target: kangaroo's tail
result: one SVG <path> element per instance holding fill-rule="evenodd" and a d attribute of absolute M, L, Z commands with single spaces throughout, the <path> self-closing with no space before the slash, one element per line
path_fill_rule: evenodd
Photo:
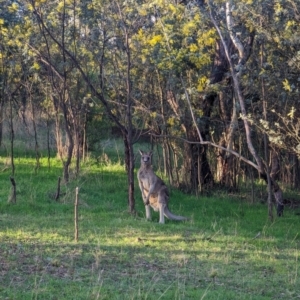
<path fill-rule="evenodd" d="M 172 213 L 171 212 L 168 208 L 167 205 L 164 209 L 164 214 L 167 218 L 171 220 L 181 221 L 190 220 L 186 217 L 175 215 Z"/>

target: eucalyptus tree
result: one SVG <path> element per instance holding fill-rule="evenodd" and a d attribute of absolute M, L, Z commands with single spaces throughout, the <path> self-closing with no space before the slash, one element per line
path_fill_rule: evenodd
<path fill-rule="evenodd" d="M 12 1 L 2 1 L 3 6 L 0 10 L 0 116 L 1 120 L 0 125 L 0 143 L 2 143 L 2 133 L 4 120 L 8 121 L 10 136 L 10 154 L 11 158 L 12 174 L 14 174 L 14 139 L 15 135 L 14 128 L 14 117 L 17 113 L 22 105 L 26 100 L 25 92 L 22 84 L 30 72 L 30 68 L 24 61 L 23 50 L 23 46 L 28 37 L 30 30 L 30 23 L 28 19 L 24 18 L 22 5 Z"/>
<path fill-rule="evenodd" d="M 257 80 L 247 68 L 257 56 L 252 59 L 251 54 L 255 36 L 254 26 L 250 27 L 251 19 L 250 8 L 253 8 L 252 2 L 244 1 L 237 3 L 230 1 L 223 3 L 216 2 L 207 6 L 203 4 L 200 8 L 193 10 L 193 2 L 189 3 L 188 7 L 184 8 L 179 5 L 175 6 L 170 1 L 167 5 L 158 1 L 155 5 L 145 4 L 144 9 L 152 9 L 152 13 L 156 20 L 154 28 L 140 32 L 140 40 L 153 46 L 143 52 L 145 58 L 154 63 L 160 73 L 173 82 L 173 95 L 184 95 L 174 99 L 166 98 L 168 103 L 175 116 L 168 116 L 167 121 L 176 121 L 179 129 L 186 125 L 183 118 L 189 110 L 192 112 L 193 120 L 191 127 L 187 127 L 189 133 L 195 131 L 198 135 L 198 143 L 202 145 L 211 145 L 223 152 L 225 156 L 233 155 L 257 170 L 261 177 L 267 181 L 272 189 L 278 206 L 278 213 L 281 214 L 283 200 L 282 191 L 275 179 L 269 176 L 270 171 L 267 164 L 269 151 L 265 151 L 266 155 L 262 155 L 260 146 L 253 137 L 254 128 L 248 114 L 250 97 L 248 98 L 247 93 L 255 95 L 264 83 L 259 80 L 258 84 L 253 91 L 246 79 Z M 223 87 L 212 81 L 208 84 L 208 77 L 220 76 L 225 82 L 229 80 L 233 95 L 226 100 L 229 105 L 224 109 L 227 116 L 225 120 L 226 135 L 225 144 L 204 139 L 201 125 L 203 111 L 199 112 L 199 103 L 193 99 L 200 95 L 205 98 L 213 91 L 219 93 L 225 91 Z M 214 66 L 221 71 L 221 75 L 216 73 L 210 74 L 207 65 L 211 65 L 211 58 L 213 54 L 212 46 L 217 40 L 220 51 L 218 53 L 222 55 Z M 247 149 L 252 157 L 243 156 L 246 152 L 243 146 L 243 151 L 235 146 L 235 137 L 242 132 L 245 139 L 242 145 L 247 145 Z M 268 117 L 266 107 L 261 105 L 260 111 L 265 120 Z M 269 214 L 272 219 L 272 210 L 271 199 L 269 196 Z M 193 68 L 189 69 L 190 64 L 196 65 L 198 73 Z M 265 149 L 268 150 L 268 142 L 265 138 Z M 224 105 L 224 101 L 219 97 L 219 103 Z M 178 128 L 176 133 L 177 137 L 181 134 Z M 255 63 L 263 64 L 259 58 Z M 195 76 L 198 80 L 198 87 L 196 84 Z M 187 43 L 182 48 L 182 42 Z M 182 32 L 178 28 L 181 24 Z M 209 20 L 211 25 L 206 25 Z M 198 33 L 198 39 L 194 40 Z M 265 105 L 267 102 L 260 102 Z M 217 64 L 221 60 L 221 64 Z"/>
<path fill-rule="evenodd" d="M 299 6 L 296 1 L 260 1 L 257 6 L 248 8 L 249 14 L 246 22 L 251 26 L 256 28 L 257 36 L 257 43 L 260 51 L 259 56 L 260 60 L 252 61 L 250 67 L 255 71 L 251 80 L 252 84 L 252 88 L 256 88 L 267 107 L 267 118 L 262 118 L 260 114 L 252 115 L 251 120 L 257 127 L 268 136 L 270 144 L 274 150 L 271 155 L 272 169 L 271 176 L 275 175 L 283 181 L 295 187 L 299 184 L 299 119 L 299 95 L 300 81 L 299 77 L 300 59 L 299 53 L 300 47 L 300 37 L 299 32 L 300 22 L 300 15 Z M 279 163 L 279 156 L 283 156 L 284 164 Z M 285 172 L 289 176 L 284 176 Z"/>
<path fill-rule="evenodd" d="M 260 150 L 259 143 L 255 142 L 253 131 L 253 125 L 261 123 L 267 127 L 274 121 L 266 109 L 272 107 L 283 108 L 278 101 L 273 100 L 275 88 L 270 82 L 276 83 L 276 76 L 282 78 L 279 72 L 282 72 L 281 65 L 287 62 L 277 49 L 281 47 L 274 48 L 272 44 L 273 37 L 277 40 L 285 39 L 286 31 L 289 31 L 292 5 L 286 11 L 287 18 L 281 24 L 286 22 L 285 30 L 280 34 L 278 12 L 280 16 L 283 9 L 282 4 L 289 6 L 293 1 L 282 1 L 274 3 L 268 1 L 258 2 L 254 6 L 252 2 L 244 1 L 241 2 L 227 1 L 223 4 L 209 5 L 211 19 L 213 24 L 218 32 L 225 54 L 225 56 L 232 81 L 233 90 L 239 106 L 239 111 L 245 134 L 248 149 L 254 160 L 251 164 L 259 173 L 262 178 L 268 183 L 269 191 L 268 204 L 269 202 L 269 215 L 272 220 L 272 207 L 271 188 L 276 201 L 278 214 L 281 215 L 283 207 L 283 198 L 282 191 L 278 184 L 275 175 L 275 169 L 274 160 L 272 160 L 273 165 L 269 166 L 268 162 L 269 156 L 269 139 L 274 145 L 274 136 L 271 135 L 272 131 L 267 132 L 268 136 L 265 134 L 263 139 L 264 143 L 264 156 Z M 251 61 L 247 65 L 247 52 L 245 47 L 247 35 L 248 37 L 253 30 L 258 37 L 255 44 L 257 55 L 252 57 Z M 247 90 L 258 94 L 258 103 L 254 104 L 256 107 L 255 115 L 250 115 L 246 94 Z M 225 37 L 229 36 L 234 49 L 232 54 Z M 274 75 L 266 76 L 272 62 L 272 71 L 277 73 L 274 78 Z M 285 89 L 292 89 L 285 78 L 282 83 Z M 250 72 L 251 68 L 255 67 L 254 72 Z M 286 94 L 276 90 L 276 93 Z M 277 136 L 275 140 L 280 140 L 281 138 Z"/>
<path fill-rule="evenodd" d="M 123 137 L 125 148 L 125 159 L 129 185 L 128 196 L 130 211 L 134 212 L 134 161 L 133 144 L 135 140 L 132 124 L 133 102 L 134 93 L 132 75 L 134 74 L 135 64 L 132 58 L 135 54 L 131 42 L 131 38 L 142 25 L 143 19 L 138 13 L 135 1 L 122 2 L 118 1 L 81 1 L 61 1 L 50 6 L 45 2 L 30 2 L 30 7 L 34 14 L 44 40 L 44 51 L 37 50 L 41 62 L 49 69 L 50 78 L 60 81 L 52 85 L 61 88 L 61 93 L 56 93 L 56 97 L 62 97 L 60 105 L 64 106 L 70 102 L 70 81 L 75 70 L 86 84 L 90 94 L 85 97 L 99 105 L 104 107 L 107 115 L 119 129 Z M 66 132 L 72 128 L 76 119 L 72 110 L 74 105 L 69 105 L 65 115 L 65 122 L 71 116 L 72 123 L 67 125 Z M 68 135 L 69 144 L 72 140 L 72 135 Z"/>
<path fill-rule="evenodd" d="M 79 168 L 80 135 L 82 135 L 83 121 L 81 117 L 85 110 L 85 106 L 82 100 L 86 92 L 80 83 L 77 70 L 67 57 L 64 51 L 65 48 L 72 47 L 75 54 L 77 50 L 75 36 L 78 31 L 76 21 L 74 17 L 74 11 L 76 11 L 76 2 L 72 4 L 63 2 L 59 3 L 52 3 L 29 1 L 27 4 L 27 12 L 31 19 L 34 30 L 27 44 L 28 52 L 32 53 L 36 68 L 40 77 L 45 84 L 45 88 L 40 91 L 45 95 L 43 106 L 47 109 L 47 113 L 49 116 L 49 99 L 52 103 L 52 107 L 56 126 L 56 134 L 57 152 L 63 163 L 63 175 L 65 182 L 69 182 L 69 171 L 72 159 L 75 152 L 77 157 L 77 173 Z"/>
<path fill-rule="evenodd" d="M 144 100 L 143 103 L 156 110 L 149 113 L 146 125 L 154 138 L 160 138 L 164 149 L 165 167 L 173 162 L 175 166 L 174 172 L 167 172 L 169 176 L 173 176 L 178 185 L 184 185 L 186 189 L 196 191 L 212 185 L 213 181 L 206 146 L 200 145 L 195 125 L 193 124 L 185 97 L 185 90 L 188 89 L 192 103 L 197 112 L 197 117 L 204 135 L 208 138 L 209 134 L 209 122 L 214 100 L 214 92 L 205 98 L 202 92 L 207 80 L 211 62 L 211 54 L 214 49 L 215 31 L 208 27 L 206 22 L 202 22 L 197 6 L 193 4 L 187 7 L 174 1 L 146 1 L 140 8 L 140 13 L 146 16 L 149 21 L 138 33 L 134 38 L 135 42 L 142 51 L 139 57 L 142 65 L 153 71 L 155 84 L 155 95 L 149 100 Z M 182 169 L 178 162 L 179 158 L 183 163 Z M 173 157 L 170 156 L 173 151 Z"/>

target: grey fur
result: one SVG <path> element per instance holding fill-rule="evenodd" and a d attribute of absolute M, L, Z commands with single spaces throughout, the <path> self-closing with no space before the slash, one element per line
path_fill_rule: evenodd
<path fill-rule="evenodd" d="M 188 218 L 180 216 L 175 215 L 171 213 L 168 207 L 169 197 L 168 189 L 164 182 L 154 172 L 152 168 L 152 151 L 148 152 L 144 152 L 140 150 L 141 158 L 141 165 L 137 175 L 140 189 L 145 206 L 146 212 L 146 218 L 150 220 L 151 218 L 151 214 L 150 205 L 155 211 L 159 211 L 160 215 L 159 223 L 163 224 L 165 223 L 164 216 L 170 219 L 179 221 L 188 220 Z"/>

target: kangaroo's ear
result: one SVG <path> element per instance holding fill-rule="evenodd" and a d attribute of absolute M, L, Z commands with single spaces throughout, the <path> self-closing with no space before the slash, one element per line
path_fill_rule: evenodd
<path fill-rule="evenodd" d="M 142 152 L 139 148 L 139 151 L 140 155 L 143 155 L 143 150 Z"/>

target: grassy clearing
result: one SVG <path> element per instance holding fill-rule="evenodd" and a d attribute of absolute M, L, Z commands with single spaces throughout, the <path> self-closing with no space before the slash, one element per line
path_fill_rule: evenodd
<path fill-rule="evenodd" d="M 123 166 L 115 158 L 114 163 L 99 164 L 99 160 L 91 158 L 83 168 L 81 176 L 62 188 L 64 194 L 57 203 L 51 197 L 56 188 L 57 177 L 61 175 L 60 163 L 53 159 L 49 171 L 46 160 L 41 159 L 42 167 L 35 173 L 35 160 L 29 157 L 16 159 L 17 205 L 7 204 L 10 187 L 9 170 L 5 168 L 6 158 L 2 157 L 0 161 L 0 181 L 1 185 L 0 196 L 0 299 L 214 299 L 300 299 L 298 267 L 300 239 L 299 232 L 299 216 L 293 211 L 286 210 L 283 218 L 276 219 L 274 223 L 268 222 L 265 204 L 251 204 L 239 198 L 234 199 L 216 192 L 210 197 L 193 197 L 172 189 L 170 208 L 175 213 L 191 217 L 190 221 L 181 223 L 169 221 L 164 225 L 158 225 L 159 215 L 153 212 L 153 222 L 146 221 L 140 194 L 136 184 L 136 208 L 139 213 L 135 216 L 128 215 L 126 179 Z M 74 242 L 73 205 L 76 185 L 80 188 L 79 229 L 79 243 Z"/>

